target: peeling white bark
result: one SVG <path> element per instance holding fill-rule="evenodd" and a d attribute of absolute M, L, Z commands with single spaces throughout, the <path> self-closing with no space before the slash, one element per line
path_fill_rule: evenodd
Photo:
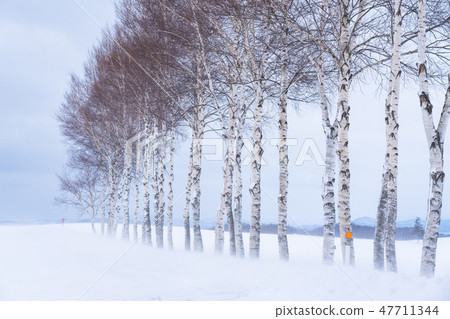
<path fill-rule="evenodd" d="M 375 230 L 374 241 L 374 268 L 378 270 L 384 270 L 385 240 L 386 235 L 387 213 L 388 199 L 387 180 L 387 176 L 386 169 L 383 169 L 382 180 L 382 186 L 378 208 L 377 213 L 377 218 Z"/>
<path fill-rule="evenodd" d="M 236 253 L 238 257 L 244 257 L 245 253 L 243 241 L 242 228 L 242 190 L 243 186 L 242 179 L 242 168 L 241 164 L 242 160 L 241 155 L 244 144 L 241 133 L 245 120 L 245 114 L 241 114 L 239 124 L 236 131 L 236 157 L 234 169 L 234 187 L 235 191 L 234 202 L 235 206 L 234 207 L 235 236 L 236 238 Z"/>
<path fill-rule="evenodd" d="M 143 186 L 144 190 L 143 205 L 142 235 L 142 240 L 143 244 L 152 245 L 151 228 L 150 205 L 150 193 L 151 159 L 151 140 L 149 124 L 146 122 L 145 129 L 146 135 L 144 151 L 143 176 Z"/>
<path fill-rule="evenodd" d="M 287 234 L 287 210 L 288 188 L 288 165 L 289 161 L 287 139 L 288 128 L 287 111 L 287 92 L 288 88 L 287 77 L 288 64 L 287 47 L 287 39 L 288 29 L 287 25 L 283 25 L 281 33 L 281 67 L 279 109 L 279 120 L 278 125 L 280 138 L 278 147 L 279 151 L 279 186 L 278 209 L 278 236 L 279 256 L 281 260 L 289 260 L 289 254 Z M 286 2 L 283 0 L 283 6 L 284 10 L 287 10 Z"/>
<path fill-rule="evenodd" d="M 195 137 L 193 143 L 193 159 L 192 182 L 193 193 L 192 200 L 193 224 L 194 246 L 194 251 L 203 251 L 203 244 L 200 225 L 200 209 L 201 189 L 200 185 L 201 171 L 202 143 L 205 125 L 205 107 L 203 99 L 200 95 L 200 93 L 197 93 L 197 109 L 194 115 L 194 133 Z"/>
<path fill-rule="evenodd" d="M 261 43 L 261 53 L 254 50 L 258 40 L 252 39 L 256 43 L 251 43 L 249 36 L 249 32 L 254 34 L 256 25 L 254 20 L 247 25 L 248 30 L 244 34 L 244 38 L 248 50 L 247 57 L 249 61 L 248 64 L 250 67 L 251 77 L 254 82 L 255 99 L 253 111 L 253 144 L 252 153 L 250 191 L 251 201 L 251 216 L 250 227 L 249 256 L 252 258 L 259 258 L 260 252 L 260 230 L 261 208 L 261 167 L 263 151 L 262 144 L 262 123 L 263 107 L 265 99 L 264 95 L 265 79 L 267 53 L 267 45 L 269 41 L 269 27 L 267 7 L 264 7 L 265 13 L 263 16 L 263 31 Z"/>
<path fill-rule="evenodd" d="M 215 251 L 218 253 L 223 253 L 224 243 L 224 217 L 226 214 L 230 241 L 230 255 L 236 255 L 235 229 L 232 203 L 233 177 L 233 169 L 235 165 L 235 140 L 237 102 L 237 87 L 234 83 L 232 86 L 232 95 L 231 104 L 229 110 L 229 116 L 228 131 L 224 126 L 223 131 L 223 136 L 225 139 L 227 148 L 223 166 L 223 190 L 221 196 L 221 201 L 216 219 L 215 236 Z"/>
<path fill-rule="evenodd" d="M 129 232 L 130 216 L 129 212 L 130 196 L 131 172 L 132 160 L 132 144 L 127 141 L 125 144 L 125 153 L 123 173 L 122 177 L 123 185 L 123 218 L 122 239 L 129 239 Z"/>
<path fill-rule="evenodd" d="M 235 135 L 236 123 L 237 101 L 237 89 L 236 85 L 232 85 L 232 105 L 230 109 L 228 136 L 227 142 L 226 165 L 225 191 L 224 198 L 224 207 L 227 217 L 228 229 L 229 233 L 230 245 L 230 255 L 236 255 L 235 227 L 234 223 L 233 208 L 233 202 L 232 204 L 233 197 L 232 193 L 233 189 L 233 169 L 235 165 Z"/>
<path fill-rule="evenodd" d="M 163 233 L 165 204 L 164 197 L 164 182 L 165 160 L 165 136 L 164 129 L 160 130 L 155 124 L 154 128 L 155 132 L 154 156 L 153 160 L 154 170 L 153 188 L 154 192 L 155 218 L 155 239 L 157 248 L 163 248 L 164 243 L 163 240 Z"/>
<path fill-rule="evenodd" d="M 141 154 L 142 152 L 140 138 L 141 137 L 141 133 L 139 133 L 136 145 L 136 152 L 135 175 L 135 207 L 134 211 L 133 230 L 134 240 L 137 241 L 138 239 L 138 223 L 140 207 L 140 193 L 141 171 Z"/>
<path fill-rule="evenodd" d="M 116 190 L 117 183 L 116 172 L 114 165 L 114 160 L 109 162 L 108 169 L 108 173 L 109 205 L 109 210 L 108 219 L 107 232 L 109 236 L 114 237 L 115 235 L 116 214 L 115 213 Z"/>
<path fill-rule="evenodd" d="M 449 73 L 448 85 L 443 108 L 437 129 L 435 127 L 433 120 L 433 106 L 429 97 L 427 76 L 426 55 L 426 11 L 427 7 L 426 0 L 419 0 L 418 23 L 419 28 L 418 39 L 418 49 L 419 83 L 420 89 L 419 96 L 423 122 L 428 143 L 430 163 L 430 188 L 426 230 L 424 234 L 420 272 L 422 276 L 431 277 L 434 275 L 436 264 L 436 256 L 437 244 L 441 215 L 443 186 L 445 175 L 443 169 L 443 150 L 446 131 L 450 114 L 450 75 Z"/>
<path fill-rule="evenodd" d="M 106 196 L 107 188 L 107 177 L 105 172 L 102 172 L 101 179 L 102 186 L 101 199 L 102 214 L 101 221 L 101 234 L 103 235 L 105 231 L 106 212 L 107 210 L 107 200 Z"/>
<path fill-rule="evenodd" d="M 191 197 L 192 183 L 193 161 L 193 144 L 195 138 L 193 134 L 189 155 L 189 160 L 188 173 L 186 185 L 185 207 L 183 216 L 184 218 L 185 240 L 185 249 L 189 251 L 191 247 L 190 232 L 190 211 Z"/>
<path fill-rule="evenodd" d="M 426 54 L 426 15 L 427 5 L 426 0 L 419 0 L 418 15 L 418 42 L 419 92 L 420 106 L 429 150 L 430 172 L 430 190 L 428 203 L 427 222 L 423 240 L 420 275 L 427 277 L 434 276 L 436 264 L 436 257 L 437 245 L 441 215 L 443 186 L 445 175 L 443 169 L 443 152 L 446 130 L 450 113 L 450 76 L 444 104 L 437 129 L 435 127 L 433 120 L 433 106 L 430 100 L 428 89 Z"/>
<path fill-rule="evenodd" d="M 322 194 L 324 216 L 323 239 L 323 259 L 324 263 L 331 264 L 333 261 L 336 247 L 335 242 L 336 207 L 335 200 L 335 177 L 336 155 L 338 127 L 338 123 L 336 119 L 333 124 L 331 124 L 327 97 L 323 69 L 322 55 L 320 55 L 316 62 L 313 61 L 316 67 L 316 71 L 318 82 L 318 89 L 319 93 L 322 117 L 322 124 L 326 139 L 326 149 L 325 170 L 323 180 L 323 196 Z"/>
<path fill-rule="evenodd" d="M 223 185 L 223 189 L 221 195 L 220 202 L 218 210 L 216 217 L 215 230 L 215 252 L 218 254 L 222 254 L 224 249 L 224 235 L 225 229 L 224 231 L 225 224 L 224 220 L 225 202 L 226 182 L 225 184 L 226 176 L 226 172 L 225 163 L 224 161 L 224 166 L 222 169 L 223 173 L 222 175 Z"/>
<path fill-rule="evenodd" d="M 400 60 L 401 38 L 401 27 L 402 23 L 401 8 L 402 0 L 395 0 L 394 5 L 393 48 L 393 54 L 391 64 L 391 71 L 388 97 L 386 101 L 386 117 L 387 169 L 387 190 L 388 202 L 387 206 L 386 245 L 385 251 L 386 255 L 386 265 L 388 271 L 397 272 L 397 267 L 395 243 L 397 212 L 397 186 L 398 164 L 398 111 L 401 69 Z"/>
<path fill-rule="evenodd" d="M 174 172 L 174 163 L 175 141 L 175 128 L 172 128 L 170 139 L 171 139 L 170 143 L 169 164 L 169 170 L 168 193 L 168 197 L 167 202 L 168 206 L 167 213 L 167 234 L 168 248 L 173 250 L 173 228 L 172 230 L 173 224 L 173 194 Z"/>
<path fill-rule="evenodd" d="M 253 147 L 252 151 L 251 174 L 250 188 L 251 202 L 251 214 L 250 237 L 249 255 L 253 258 L 259 258 L 260 250 L 260 230 L 261 208 L 261 162 L 263 153 L 262 142 L 262 114 L 263 102 L 264 102 L 260 85 L 256 93 L 256 103 L 253 112 Z"/>
<path fill-rule="evenodd" d="M 341 245 L 342 253 L 344 262 L 354 266 L 355 261 L 353 241 L 353 237 L 346 239 L 346 233 L 352 233 L 352 229 L 350 207 L 350 173 L 348 143 L 349 143 L 348 134 L 350 123 L 349 117 L 350 107 L 348 102 L 349 90 L 349 84 L 351 76 L 351 59 L 349 26 L 350 22 L 349 19 L 350 13 L 348 12 L 349 0 L 343 0 L 341 3 L 341 20 L 340 24 L 341 30 L 341 36 L 339 46 L 340 50 L 339 67 L 339 89 L 338 112 L 338 160 L 339 168 L 338 191 L 338 205 Z"/>
<path fill-rule="evenodd" d="M 164 125 L 161 133 L 162 137 L 161 137 L 159 165 L 159 185 L 158 189 L 159 201 L 159 209 L 158 218 L 156 223 L 156 234 L 157 246 L 162 249 L 163 245 L 164 231 L 165 209 L 165 183 L 166 161 L 166 145 L 167 139 L 166 135 L 167 133 L 165 125 Z"/>

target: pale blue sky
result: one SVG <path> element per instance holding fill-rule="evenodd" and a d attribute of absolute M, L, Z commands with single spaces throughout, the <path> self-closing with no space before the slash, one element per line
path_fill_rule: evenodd
<path fill-rule="evenodd" d="M 62 171 L 65 160 L 65 150 L 55 117 L 68 82 L 70 72 L 80 73 L 88 50 L 100 36 L 101 30 L 72 0 L 20 1 L 10 1 L 0 0 L 0 220 L 15 220 L 28 221 L 76 216 L 53 204 L 58 188 L 56 174 Z M 352 208 L 353 219 L 364 216 L 375 217 L 380 190 L 381 173 L 384 156 L 384 93 L 379 97 L 375 95 L 373 84 L 363 89 L 356 89 L 352 94 L 350 103 L 352 107 L 350 133 Z M 417 217 L 425 218 L 428 188 L 428 163 L 424 131 L 422 126 L 416 90 L 415 86 L 410 91 L 402 90 L 400 113 L 399 220 Z M 321 199 L 321 179 L 323 168 L 311 163 L 300 166 L 293 166 L 301 146 L 290 147 L 291 162 L 288 206 L 290 215 L 303 224 L 320 224 L 322 220 Z M 276 200 L 278 191 L 277 150 L 275 146 L 266 146 L 265 158 L 269 165 L 263 168 L 263 204 L 262 217 L 264 222 L 277 222 L 277 209 Z M 323 151 L 324 142 L 319 113 L 315 107 L 309 105 L 299 115 L 291 110 L 289 121 L 289 138 L 298 138 L 300 146 L 306 138 L 314 138 L 318 145 Z M 202 183 L 202 217 L 209 220 L 214 219 L 219 202 L 221 171 L 221 162 L 205 162 Z M 114 21 L 114 10 L 112 2 L 107 0 L 79 1 L 103 26 Z M 187 145 L 181 145 L 176 156 L 176 173 L 175 198 L 182 196 L 186 177 L 187 159 Z M 249 166 L 244 168 L 244 219 L 249 220 L 249 198 L 248 194 Z M 450 196 L 450 189 L 446 186 L 444 197 L 443 218 L 450 218 L 448 211 Z M 181 218 L 184 203 L 182 199 L 175 204 L 176 218 Z M 437 108 L 441 108 L 444 94 L 441 89 L 435 103 Z M 276 138 L 278 133 L 268 131 L 264 134 L 269 138 Z"/>

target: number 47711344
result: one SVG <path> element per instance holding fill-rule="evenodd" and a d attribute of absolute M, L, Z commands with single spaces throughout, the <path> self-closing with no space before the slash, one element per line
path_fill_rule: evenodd
<path fill-rule="evenodd" d="M 439 313 L 438 306 L 420 306 L 412 305 L 408 306 L 404 305 L 405 306 L 382 306 L 379 311 L 382 315 L 413 315 L 411 316 L 418 315 L 418 316 L 425 315 L 438 315 Z"/>

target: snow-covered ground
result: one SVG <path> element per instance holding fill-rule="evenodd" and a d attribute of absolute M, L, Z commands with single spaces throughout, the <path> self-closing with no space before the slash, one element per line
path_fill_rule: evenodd
<path fill-rule="evenodd" d="M 80 296 L 82 300 L 371 300 L 450 300 L 450 238 L 439 238 L 436 275 L 434 279 L 428 280 L 418 277 L 421 244 L 416 241 L 397 242 L 399 274 L 382 273 L 372 270 L 372 241 L 355 239 L 357 267 L 322 266 L 320 245 L 321 238 L 293 235 L 289 236 L 290 262 L 280 262 L 277 256 L 277 239 L 275 235 L 262 235 L 261 260 L 238 259 L 227 255 L 218 256 L 213 253 L 214 235 L 213 231 L 203 231 L 205 253 L 184 252 L 183 247 L 183 228 L 174 228 L 175 246 L 174 251 L 163 250 L 92 234 L 89 224 L 67 224 L 63 227 L 55 225 L 0 226 L 0 300 L 77 300 Z"/>

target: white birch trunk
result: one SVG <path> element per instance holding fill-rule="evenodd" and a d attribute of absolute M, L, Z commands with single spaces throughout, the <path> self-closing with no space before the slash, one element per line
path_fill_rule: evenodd
<path fill-rule="evenodd" d="M 263 152 L 262 143 L 262 117 L 263 99 L 261 87 L 263 85 L 258 85 L 256 96 L 256 103 L 253 112 L 253 117 L 254 121 L 253 126 L 253 147 L 252 151 L 251 174 L 250 190 L 251 200 L 251 215 L 250 236 L 249 255 L 253 258 L 259 258 L 260 250 L 260 230 L 261 208 L 261 164 Z"/>
<path fill-rule="evenodd" d="M 192 181 L 193 195 L 192 200 L 193 222 L 194 246 L 194 251 L 203 251 L 203 244 L 200 225 L 200 208 L 201 190 L 200 186 L 201 170 L 202 145 L 202 141 L 204 133 L 205 119 L 205 108 L 203 99 L 202 99 L 197 92 L 197 109 L 195 113 L 194 126 L 194 132 L 195 138 L 193 144 L 193 160 Z"/>
<path fill-rule="evenodd" d="M 102 187 L 101 198 L 102 208 L 101 227 L 101 234 L 104 235 L 105 229 L 106 214 L 107 208 L 107 204 L 106 193 L 107 185 L 106 187 L 107 179 L 106 174 L 103 170 L 101 179 Z"/>
<path fill-rule="evenodd" d="M 322 112 L 322 125 L 325 135 L 326 140 L 325 151 L 325 170 L 323 180 L 323 195 L 322 195 L 324 219 L 323 228 L 323 251 L 322 260 L 327 264 L 331 264 L 334 259 L 334 254 L 336 249 L 335 240 L 336 210 L 336 204 L 334 199 L 336 156 L 338 125 L 337 119 L 331 126 L 330 115 L 328 107 L 328 100 L 326 95 L 325 82 L 323 71 L 323 66 L 322 55 L 319 55 L 316 65 L 317 80 L 320 100 L 320 105 Z"/>
<path fill-rule="evenodd" d="M 386 169 L 383 169 L 382 180 L 382 186 L 379 203 L 377 211 L 377 217 L 375 229 L 374 242 L 374 248 L 373 252 L 374 258 L 374 268 L 378 270 L 384 270 L 385 241 L 386 233 L 387 214 L 388 198 L 387 180 L 388 178 L 387 174 Z M 386 161 L 387 163 L 387 156 Z"/>
<path fill-rule="evenodd" d="M 159 176 L 158 181 L 158 188 L 157 186 L 158 194 L 158 216 L 155 222 L 155 229 L 157 248 L 163 248 L 164 244 L 164 228 L 165 206 L 165 189 L 166 153 L 166 131 L 164 123 L 160 135 L 160 143 L 158 144 L 159 150 L 159 158 L 157 164 Z"/>
<path fill-rule="evenodd" d="M 326 149 L 325 172 L 323 182 L 323 195 L 322 195 L 324 215 L 323 242 L 323 259 L 324 263 L 332 264 L 334 258 L 336 246 L 335 241 L 336 210 L 335 205 L 335 172 L 336 158 L 337 136 L 337 124 L 330 127 L 329 132 L 326 137 Z"/>
<path fill-rule="evenodd" d="M 230 240 L 230 251 L 231 255 L 236 255 L 235 229 L 234 222 L 232 202 L 233 175 L 233 171 L 235 160 L 235 135 L 236 123 L 237 101 L 237 87 L 234 83 L 232 86 L 232 99 L 229 111 L 229 120 L 228 133 L 225 127 L 223 127 L 223 135 L 226 142 L 227 149 L 224 161 L 223 170 L 223 189 L 221 197 L 221 201 L 216 219 L 215 236 L 215 251 L 218 253 L 223 253 L 224 243 L 224 217 L 226 213 Z"/>
<path fill-rule="evenodd" d="M 230 110 L 229 125 L 227 144 L 226 163 L 226 173 L 225 186 L 224 207 L 227 217 L 230 245 L 230 255 L 236 255 L 236 250 L 235 229 L 232 202 L 233 198 L 232 194 L 233 188 L 233 171 L 235 160 L 235 135 L 236 123 L 237 93 L 237 89 L 236 85 L 232 85 L 232 93 L 233 97 L 232 106 Z"/>
<path fill-rule="evenodd" d="M 152 245 L 151 230 L 150 205 L 150 185 L 151 163 L 151 149 L 150 140 L 151 138 L 150 133 L 149 124 L 146 124 L 145 127 L 146 134 L 144 154 L 143 173 L 143 185 L 144 189 L 143 206 L 142 234 L 142 240 L 143 244 Z"/>
<path fill-rule="evenodd" d="M 386 236 L 386 266 L 388 271 L 397 272 L 397 267 L 395 243 L 397 212 L 397 186 L 398 164 L 398 110 L 401 69 L 400 60 L 401 38 L 401 26 L 402 22 L 401 9 L 401 0 L 394 0 L 394 19 L 393 54 L 391 63 L 390 90 L 386 103 L 387 155 L 388 153 L 387 170 L 387 190 L 388 198 L 387 213 Z"/>
<path fill-rule="evenodd" d="M 335 191 L 335 176 L 337 137 L 337 126 L 333 124 L 330 128 L 329 132 L 326 137 L 326 148 L 325 171 L 323 182 L 323 193 L 322 197 L 324 214 L 323 235 L 323 261 L 326 263 L 332 263 L 333 261 L 336 248 L 335 239 L 336 213 L 336 205 L 334 197 Z"/>
<path fill-rule="evenodd" d="M 162 164 L 161 166 L 162 158 L 162 154 L 163 150 L 162 147 L 163 143 L 162 139 L 162 135 L 157 126 L 155 124 L 154 129 L 155 139 L 153 145 L 153 182 L 152 184 L 154 200 L 155 220 L 154 219 L 155 231 L 155 241 L 158 248 L 163 248 L 163 231 L 161 223 L 162 216 L 161 215 L 161 198 L 163 201 L 163 197 L 161 196 L 161 192 L 165 191 L 161 187 L 161 174 Z"/>
<path fill-rule="evenodd" d="M 243 186 L 242 179 L 242 168 L 241 164 L 242 160 L 241 157 L 242 151 L 244 144 L 241 133 L 244 124 L 245 118 L 245 114 L 241 114 L 241 117 L 236 132 L 236 157 L 234 169 L 234 187 L 235 191 L 234 202 L 234 218 L 235 226 L 236 248 L 236 252 L 238 257 L 244 257 L 245 255 L 243 240 L 242 229 L 242 190 Z"/>
<path fill-rule="evenodd" d="M 255 104 L 253 112 L 253 145 L 252 152 L 251 175 L 250 191 L 251 199 L 251 218 L 250 227 L 249 256 L 252 258 L 259 258 L 260 252 L 260 230 L 261 208 L 261 165 L 263 152 L 262 143 L 262 121 L 264 98 L 264 93 L 263 91 L 265 83 L 264 78 L 265 68 L 265 64 L 267 56 L 267 48 L 269 40 L 269 34 L 268 7 L 265 5 L 263 17 L 263 30 L 262 49 L 260 61 L 256 61 L 256 53 L 252 44 L 250 45 L 248 34 L 245 34 L 248 49 L 250 50 L 248 54 L 249 60 L 255 83 Z M 255 23 L 252 21 L 251 32 L 254 33 Z"/>
<path fill-rule="evenodd" d="M 170 146 L 169 157 L 170 155 L 169 162 L 169 171 L 168 192 L 168 196 L 167 203 L 168 207 L 167 212 L 167 237 L 168 245 L 169 249 L 173 249 L 173 198 L 174 168 L 174 163 L 175 141 L 175 128 L 172 128 Z"/>
<path fill-rule="evenodd" d="M 132 144 L 127 141 L 125 144 L 125 153 L 123 173 L 122 179 L 123 181 L 123 220 L 122 239 L 129 239 L 129 232 L 130 216 L 129 212 L 130 200 L 130 191 L 131 177 L 132 155 Z"/>
<path fill-rule="evenodd" d="M 324 219 L 323 230 L 323 252 L 322 259 L 325 264 L 332 264 L 334 260 L 336 246 L 335 241 L 336 212 L 335 193 L 335 179 L 336 153 L 338 142 L 338 122 L 337 117 L 331 125 L 328 100 L 326 90 L 323 66 L 323 52 L 319 52 L 317 60 L 309 53 L 309 59 L 314 66 L 316 71 L 322 118 L 322 125 L 326 140 L 326 150 L 325 169 L 323 179 L 323 195 L 322 195 Z M 327 5 L 326 1 L 322 1 L 322 11 Z M 321 26 L 323 29 L 325 19 L 321 18 Z"/>
<path fill-rule="evenodd" d="M 191 247 L 190 232 L 190 211 L 191 197 L 192 183 L 193 161 L 193 147 L 195 138 L 193 133 L 192 140 L 190 148 L 189 159 L 188 173 L 186 185 L 186 189 L 185 206 L 184 213 L 183 218 L 184 216 L 185 241 L 185 249 L 189 251 Z"/>
<path fill-rule="evenodd" d="M 449 77 L 449 84 L 445 98 L 445 102 L 438 129 L 427 133 L 430 137 L 428 143 L 430 158 L 430 190 L 428 204 L 427 221 L 423 241 L 421 264 L 421 275 L 427 277 L 433 277 L 436 265 L 436 258 L 437 244 L 441 217 L 442 199 L 445 174 L 443 170 L 443 149 L 446 123 L 448 120 L 450 108 L 450 75 Z M 432 112 L 432 106 L 426 93 L 423 90 L 420 97 L 421 107 L 424 113 Z M 432 113 L 430 113 L 429 119 L 432 120 Z M 430 126 L 425 125 L 426 128 Z"/>
<path fill-rule="evenodd" d="M 117 182 L 116 178 L 116 174 L 113 162 L 114 160 L 113 161 L 109 163 L 108 171 L 108 175 L 109 201 L 109 212 L 108 219 L 107 232 L 109 236 L 114 237 L 115 235 L 115 228 L 116 218 L 115 211 L 116 189 Z"/>
<path fill-rule="evenodd" d="M 288 128 L 287 113 L 287 92 L 288 88 L 287 77 L 288 64 L 287 49 L 287 40 L 288 28 L 286 24 L 283 24 L 281 32 L 281 68 L 279 108 L 279 159 L 279 186 L 278 209 L 278 236 L 279 256 L 281 260 L 289 260 L 289 254 L 287 234 L 287 207 L 288 185 L 288 165 L 289 161 L 287 139 Z M 283 0 L 283 11 L 287 10 L 286 2 Z"/>
<path fill-rule="evenodd" d="M 135 177 L 135 205 L 133 225 L 133 230 L 134 240 L 137 241 L 138 239 L 138 224 L 140 205 L 140 191 L 141 169 L 141 152 L 142 154 L 141 144 L 140 140 L 141 134 L 139 133 L 136 145 L 136 154 Z"/>
<path fill-rule="evenodd" d="M 339 168 L 338 191 L 338 205 L 340 229 L 341 246 L 344 263 L 348 263 L 353 266 L 355 261 L 353 241 L 353 237 L 347 239 L 346 234 L 352 233 L 352 229 L 350 207 L 350 173 L 348 143 L 349 142 L 348 135 L 350 122 L 349 117 L 350 107 L 348 103 L 349 85 L 351 74 L 350 39 L 349 30 L 349 11 L 348 13 L 349 0 L 343 0 L 341 6 L 342 13 L 341 22 L 341 36 L 339 46 L 340 46 L 339 87 L 338 114 L 338 158 Z M 347 255 L 347 248 L 349 252 Z"/>
<path fill-rule="evenodd" d="M 439 121 L 438 127 L 436 130 L 433 120 L 433 106 L 430 100 L 428 89 L 426 54 L 426 15 L 427 5 L 426 0 L 419 0 L 418 21 L 418 54 L 419 82 L 420 92 L 419 90 L 420 106 L 429 150 L 430 172 L 430 190 L 428 203 L 427 222 L 426 228 L 424 233 L 420 272 L 422 276 L 431 277 L 434 275 L 436 264 L 436 257 L 437 245 L 441 215 L 443 187 L 445 175 L 443 169 L 443 149 L 450 108 L 450 76 L 443 109 Z"/>
<path fill-rule="evenodd" d="M 114 230 L 114 234 L 116 234 L 122 207 L 123 190 L 124 182 L 123 176 L 124 166 L 123 166 L 121 171 L 119 168 L 119 164 L 116 169 L 116 181 L 117 187 L 116 185 L 117 190 L 116 192 L 115 211 Z M 120 175 L 119 172 L 123 172 Z"/>
<path fill-rule="evenodd" d="M 223 189 L 221 193 L 220 203 L 216 217 L 215 230 L 215 252 L 218 254 L 222 254 L 224 249 L 224 234 L 225 230 L 224 229 L 225 225 L 224 218 L 225 205 L 226 179 L 226 165 L 224 160 L 222 171 Z"/>
<path fill-rule="evenodd" d="M 325 85 L 325 81 L 323 71 L 323 64 L 322 57 L 320 54 L 316 64 L 316 72 L 318 80 L 318 88 L 322 114 L 322 124 L 326 139 L 326 149 L 325 170 L 323 180 L 323 196 L 322 194 L 324 216 L 323 239 L 323 259 L 324 263 L 329 264 L 333 263 L 336 246 L 335 245 L 335 232 L 336 216 L 335 193 L 335 177 L 336 155 L 336 151 L 338 140 L 338 124 L 337 119 L 331 124 Z"/>

